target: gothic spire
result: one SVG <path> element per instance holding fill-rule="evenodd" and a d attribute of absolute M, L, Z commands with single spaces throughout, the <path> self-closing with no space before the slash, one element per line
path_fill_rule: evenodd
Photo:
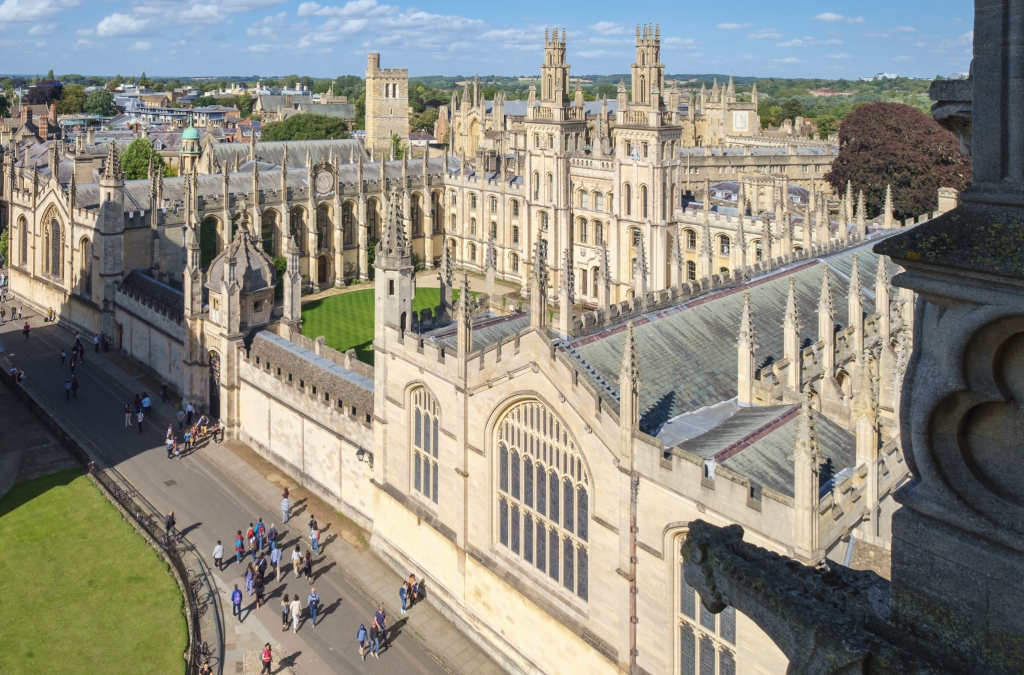
<path fill-rule="evenodd" d="M 409 252 L 403 223 L 402 200 L 397 191 L 393 191 L 389 197 L 387 215 L 382 238 L 380 244 L 383 255 L 391 255 L 406 256 Z"/>
<path fill-rule="evenodd" d="M 834 305 L 830 285 L 830 272 L 829 267 L 826 263 L 823 268 L 822 282 L 818 308 L 819 312 L 826 313 L 831 316 L 834 312 Z M 824 336 L 819 336 L 819 339 L 824 339 Z"/>
<path fill-rule="evenodd" d="M 784 325 L 791 328 L 799 333 L 800 327 L 800 320 L 796 300 L 795 277 L 791 275 L 789 279 L 789 285 L 784 320 Z"/>
<path fill-rule="evenodd" d="M 116 141 L 111 141 L 108 147 L 107 157 L 103 173 L 103 178 L 110 180 L 125 180 L 116 146 Z"/>
<path fill-rule="evenodd" d="M 755 340 L 751 317 L 750 296 L 750 291 L 744 292 L 744 302 L 741 314 L 738 342 L 741 347 L 749 347 L 752 351 Z"/>

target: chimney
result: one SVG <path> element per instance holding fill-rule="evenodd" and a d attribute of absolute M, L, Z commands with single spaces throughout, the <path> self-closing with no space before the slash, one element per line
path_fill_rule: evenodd
<path fill-rule="evenodd" d="M 32 122 L 32 111 L 30 106 L 26 104 L 22 104 L 21 120 L 22 124 L 24 124 Z"/>
<path fill-rule="evenodd" d="M 88 127 L 86 134 L 86 141 L 87 145 L 91 145 L 95 144 L 95 127 Z"/>
<path fill-rule="evenodd" d="M 48 140 L 49 132 L 49 118 L 46 116 L 42 116 L 40 120 L 38 128 L 39 134 L 40 139 L 44 142 Z"/>
<path fill-rule="evenodd" d="M 57 110 L 56 102 L 52 102 L 49 109 L 50 115 L 50 121 L 55 127 L 58 123 Z"/>

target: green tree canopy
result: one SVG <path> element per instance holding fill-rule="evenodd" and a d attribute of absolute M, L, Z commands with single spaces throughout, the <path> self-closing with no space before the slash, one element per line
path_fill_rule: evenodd
<path fill-rule="evenodd" d="M 902 104 L 881 102 L 860 106 L 849 114 L 839 128 L 840 149 L 825 180 L 839 193 L 845 191 L 847 182 L 851 182 L 854 192 L 864 191 L 870 216 L 877 215 L 885 198 L 886 186 L 891 184 L 894 216 L 900 220 L 934 210 L 937 204 L 937 191 L 941 186 L 963 190 L 971 184 L 972 168 L 971 161 L 963 156 L 954 137 L 930 117 L 912 107 Z"/>
<path fill-rule="evenodd" d="M 57 109 L 59 114 L 74 114 L 83 112 L 87 97 L 83 85 L 71 84 L 65 86 L 61 97 L 57 102 Z"/>
<path fill-rule="evenodd" d="M 143 71 L 138 81 L 139 86 L 144 87 L 148 87 L 151 83 L 147 77 L 145 71 Z"/>
<path fill-rule="evenodd" d="M 346 122 L 342 119 L 307 113 L 291 116 L 282 122 L 271 122 L 262 127 L 261 139 L 267 141 L 342 139 L 351 137 Z"/>
<path fill-rule="evenodd" d="M 207 95 L 203 96 L 199 96 L 194 100 L 192 105 L 195 107 L 203 107 L 217 105 L 218 101 L 215 97 Z"/>
<path fill-rule="evenodd" d="M 120 155 L 121 162 L 126 178 L 131 180 L 148 178 L 150 165 L 152 161 L 163 170 L 164 160 L 153 147 L 152 143 L 146 138 L 135 138 Z"/>
<path fill-rule="evenodd" d="M 794 120 L 798 117 L 802 117 L 805 111 L 805 107 L 799 99 L 795 98 L 791 98 L 782 102 L 780 114 L 783 119 L 787 119 Z"/>
<path fill-rule="evenodd" d="M 438 118 L 438 110 L 432 107 L 421 114 L 414 117 L 410 124 L 411 131 L 425 131 L 433 134 L 434 125 Z"/>
<path fill-rule="evenodd" d="M 105 89 L 98 89 L 89 93 L 86 98 L 83 110 L 85 113 L 104 116 L 111 116 L 115 115 L 117 111 L 114 102 L 113 95 Z"/>
<path fill-rule="evenodd" d="M 50 80 L 54 80 L 54 70 L 50 69 L 47 74 L 47 75 L 45 79 Z"/>
<path fill-rule="evenodd" d="M 0 95 L 0 117 L 8 117 L 10 113 L 10 103 L 6 95 Z"/>

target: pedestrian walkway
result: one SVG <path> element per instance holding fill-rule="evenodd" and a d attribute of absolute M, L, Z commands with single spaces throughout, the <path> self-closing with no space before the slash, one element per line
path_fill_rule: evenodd
<path fill-rule="evenodd" d="M 41 324 L 39 311 L 26 305 L 26 318 L 33 322 L 32 338 L 24 341 L 7 326 L 0 330 L 10 350 L 9 360 L 25 369 L 32 391 L 46 397 L 51 407 L 100 450 L 158 506 L 174 506 L 181 527 L 196 522 L 187 534 L 205 554 L 219 538 L 230 551 L 235 530 L 259 516 L 272 523 L 278 513 L 282 485 L 295 486 L 295 482 L 279 471 L 258 471 L 244 459 L 244 446 L 206 444 L 188 458 L 168 463 L 161 440 L 168 423 L 176 424 L 178 407 L 159 401 L 159 383 L 119 354 L 88 351 L 76 374 L 83 384 L 78 401 L 65 402 L 58 351 L 74 342 L 74 334 L 54 324 Z M 268 584 L 268 606 L 250 613 L 241 625 L 232 619 L 229 593 L 241 572 L 232 555 L 225 573 L 216 573 L 226 622 L 225 673 L 249 673 L 249 663 L 265 642 L 282 645 L 275 653 L 275 673 L 279 654 L 291 672 L 309 675 L 359 671 L 354 627 L 371 621 L 373 607 L 382 602 L 389 612 L 389 633 L 397 637 L 379 662 L 408 673 L 502 673 L 502 669 L 429 603 L 418 604 L 405 616 L 400 615 L 398 593 L 402 580 L 364 545 L 369 533 L 348 537 L 341 534 L 356 527 L 325 506 L 318 513 L 322 525 L 332 522 L 324 551 L 316 561 L 315 582 L 325 606 L 323 627 L 301 626 L 298 634 L 275 632 L 281 593 L 309 587 L 301 580 L 286 582 L 292 590 Z M 143 435 L 124 427 L 123 407 L 135 392 L 148 391 L 154 406 Z M 302 526 L 289 522 L 292 531 L 282 526 L 282 539 L 289 547 L 305 539 Z"/>

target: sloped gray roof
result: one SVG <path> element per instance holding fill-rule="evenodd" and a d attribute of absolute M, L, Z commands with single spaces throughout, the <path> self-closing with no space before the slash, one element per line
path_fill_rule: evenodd
<path fill-rule="evenodd" d="M 497 318 L 480 317 L 474 322 L 473 333 L 473 347 L 474 351 L 486 348 L 508 337 L 529 327 L 529 314 L 516 314 Z M 457 341 L 456 328 L 454 324 L 438 330 L 430 336 L 447 350 L 457 350 Z"/>
<path fill-rule="evenodd" d="M 348 163 L 353 153 L 362 154 L 365 160 L 367 156 L 361 143 L 355 139 L 339 139 L 333 140 L 298 141 L 261 141 L 256 144 L 256 155 L 259 160 L 279 166 L 283 163 L 284 146 L 288 145 L 288 168 L 305 168 L 307 149 L 311 152 L 314 163 L 325 161 L 333 147 L 338 163 Z M 249 143 L 218 143 L 208 148 L 213 151 L 218 162 L 233 162 L 236 154 L 243 160 L 249 157 Z"/>
<path fill-rule="evenodd" d="M 182 292 L 152 277 L 148 271 L 135 268 L 131 270 L 120 283 L 121 290 L 127 294 L 136 296 L 162 310 L 167 314 L 173 317 L 182 317 L 184 308 L 184 297 Z"/>
<path fill-rule="evenodd" d="M 354 104 L 344 103 L 311 103 L 307 105 L 304 101 L 301 110 L 305 113 L 327 116 L 328 117 L 348 119 L 354 119 L 356 115 Z"/>
<path fill-rule="evenodd" d="M 258 247 L 250 236 L 240 228 L 227 248 L 210 263 L 207 287 L 218 288 L 224 276 L 224 267 L 232 256 L 235 259 L 242 293 L 250 293 L 271 288 L 276 284 L 276 269 L 270 257 Z"/>
<path fill-rule="evenodd" d="M 641 419 L 647 430 L 654 431 L 675 416 L 736 397 L 737 360 L 736 343 L 744 291 L 750 291 L 753 324 L 757 343 L 756 362 L 759 369 L 783 357 L 783 320 L 790 276 L 796 279 L 796 299 L 802 325 L 801 339 L 817 342 L 817 311 L 822 279 L 822 260 L 815 259 L 754 279 L 743 285 L 707 295 L 644 316 L 634 322 L 634 332 L 639 355 L 642 385 L 640 395 Z M 823 260 L 830 264 L 830 287 L 835 308 L 834 321 L 841 326 L 848 325 L 846 300 L 853 252 L 859 253 L 864 312 L 869 315 L 874 312 L 873 287 L 878 257 L 870 251 L 873 242 Z M 620 324 L 601 332 L 573 340 L 570 344 L 572 354 L 617 389 L 624 341 L 625 324 Z"/>

